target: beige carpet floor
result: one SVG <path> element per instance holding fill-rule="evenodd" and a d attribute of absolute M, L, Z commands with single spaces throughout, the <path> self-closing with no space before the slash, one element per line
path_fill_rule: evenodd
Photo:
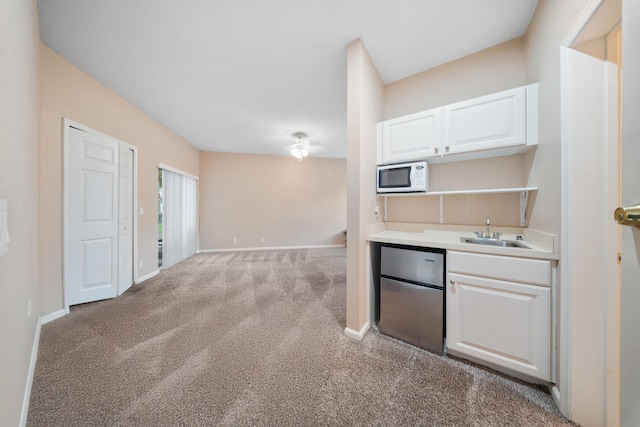
<path fill-rule="evenodd" d="M 118 298 L 72 307 L 70 314 L 43 326 L 28 416 L 28 426 L 486 426 L 569 426 L 546 391 L 458 360 L 440 357 L 387 337 L 371 329 L 360 343 L 345 336 L 346 249 L 325 249 L 199 254 L 131 289 Z"/>

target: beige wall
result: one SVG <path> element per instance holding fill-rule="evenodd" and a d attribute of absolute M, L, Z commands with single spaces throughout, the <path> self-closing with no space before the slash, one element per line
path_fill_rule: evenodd
<path fill-rule="evenodd" d="M 528 83 L 539 83 L 539 146 L 523 155 L 433 166 L 430 176 L 432 190 L 460 189 L 473 177 L 476 186 L 490 188 L 503 182 L 505 186 L 539 186 L 529 204 L 528 223 L 529 227 L 561 236 L 561 192 L 560 179 L 563 166 L 561 155 L 561 91 L 560 46 L 583 10 L 591 2 L 587 0 L 573 0 L 563 1 L 541 0 L 525 37 L 470 56 L 388 85 L 385 91 L 385 118 L 391 118 L 440 105 Z M 601 398 L 601 385 L 585 387 L 585 383 L 593 384 L 596 377 L 601 378 L 606 367 L 597 364 L 573 363 L 579 359 L 573 359 L 566 365 L 557 365 L 559 379 L 567 378 L 569 369 L 571 378 L 558 386 L 561 396 L 561 408 L 575 419 L 599 425 L 598 420 L 589 419 L 590 414 L 602 412 L 605 403 Z M 472 200 L 477 197 L 466 196 L 452 203 L 445 198 L 445 223 L 473 223 L 483 218 L 482 212 L 490 212 L 498 206 L 510 211 L 509 200 L 493 200 L 482 195 L 482 200 Z M 438 218 L 438 200 L 416 198 L 407 200 L 390 200 L 389 221 L 436 222 Z M 585 329 L 585 322 L 574 322 L 565 326 L 573 346 L 574 358 L 587 353 L 591 354 L 589 360 L 602 359 L 605 350 L 589 341 L 578 342 L 575 337 L 594 335 Z M 581 307 L 590 302 L 602 304 L 597 294 L 586 295 L 575 289 Z M 497 225 L 510 225 L 516 218 L 508 215 L 491 222 Z M 560 299 L 565 298 L 566 283 L 559 283 L 558 295 Z M 566 341 L 558 343 L 559 355 L 568 351 Z M 560 311 L 557 316 L 560 322 L 568 318 Z M 560 270 L 564 267 L 562 258 L 559 264 Z M 482 170 L 491 171 L 482 176 Z"/>
<path fill-rule="evenodd" d="M 62 130 L 62 117 L 67 118 L 105 134 L 138 147 L 138 206 L 144 210 L 144 214 L 138 217 L 138 259 L 144 261 L 144 267 L 138 270 L 138 278 L 157 270 L 157 163 L 161 162 L 197 176 L 199 172 L 199 151 L 129 103 L 80 70 L 50 49 L 40 44 L 40 83 L 41 87 L 40 134 L 41 173 L 40 184 L 40 200 L 43 207 L 40 214 L 41 242 L 40 246 L 42 279 L 42 314 L 48 314 L 63 308 L 62 263 Z"/>
<path fill-rule="evenodd" d="M 384 95 L 384 119 L 389 119 L 448 104 L 520 86 L 525 84 L 524 43 L 524 38 L 517 38 L 457 60 L 419 73 L 386 85 Z"/>
<path fill-rule="evenodd" d="M 446 163 L 429 165 L 430 180 L 429 185 L 431 191 L 482 189 L 508 187 L 523 187 L 525 183 L 523 154 L 478 160 Z M 446 195 L 443 200 L 443 223 L 451 225 L 473 225 L 484 226 L 486 217 L 491 217 L 491 225 L 507 227 L 520 227 L 520 193 L 509 193 L 507 194 L 461 195 Z M 440 223 L 440 197 L 391 197 L 387 199 L 388 213 L 387 220 L 391 222 L 432 223 Z M 535 203 L 535 192 L 531 197 L 531 204 Z"/>
<path fill-rule="evenodd" d="M 540 0 L 525 38 L 527 82 L 539 82 L 539 146 L 534 154 L 527 154 L 525 160 L 529 174 L 527 184 L 541 187 L 531 216 L 530 227 L 561 235 L 561 173 L 563 166 L 561 152 L 561 81 L 560 46 L 583 10 L 591 2 L 587 0 L 571 0 L 560 2 L 549 0 Z M 593 399 L 600 387 L 578 387 L 579 382 L 571 385 L 571 379 L 593 379 L 601 377 L 603 372 L 594 372 L 605 367 L 592 366 L 584 370 L 576 369 L 579 364 L 571 368 L 569 342 L 572 338 L 562 341 L 562 330 L 568 330 L 569 336 L 591 335 L 588 330 L 582 330 L 588 323 L 569 321 L 569 313 L 564 313 L 561 308 L 570 306 L 571 294 L 567 292 L 569 284 L 559 280 L 557 294 L 557 329 L 560 340 L 557 344 L 557 376 L 561 410 L 572 418 L 583 421 L 586 414 L 601 410 L 604 404 L 602 399 Z M 573 346 L 577 358 L 584 349 L 590 354 L 589 360 L 604 354 L 604 348 L 587 341 L 585 346 Z M 599 294 L 576 292 L 580 300 L 575 300 L 578 307 L 588 306 L 592 298 L 594 304 L 598 304 Z M 558 278 L 564 277 L 562 270 L 567 259 L 560 258 Z M 568 243 L 560 240 L 561 248 Z M 599 425 L 595 419 L 592 425 Z M 584 402 L 590 402 L 585 407 Z"/>
<path fill-rule="evenodd" d="M 201 152 L 200 157 L 200 237 L 199 246 L 201 250 L 294 246 L 339 245 L 344 244 L 344 231 L 346 227 L 346 159 L 341 159 L 309 157 L 300 163 L 293 157 L 262 155 Z"/>
<path fill-rule="evenodd" d="M 495 91 L 530 83 L 539 83 L 539 146 L 525 154 L 497 159 L 462 162 L 457 165 L 444 164 L 433 167 L 430 176 L 432 190 L 460 189 L 471 176 L 475 177 L 475 186 L 489 188 L 504 182 L 505 186 L 539 186 L 529 204 L 528 221 L 529 227 L 561 236 L 561 194 L 560 179 L 563 166 L 561 156 L 561 120 L 560 45 L 585 7 L 593 2 L 586 0 L 570 0 L 566 1 L 540 0 L 526 36 L 388 85 L 385 90 L 385 119 L 391 118 Z M 599 411 L 604 403 L 593 399 L 593 387 L 578 387 L 578 380 L 595 377 L 594 371 L 604 368 L 600 365 L 584 369 L 557 364 L 559 378 L 567 377 L 566 369 L 570 369 L 574 383 L 559 384 L 561 396 L 561 408 L 568 414 L 573 406 L 573 418 L 582 419 L 595 409 Z M 511 211 L 507 200 L 493 202 L 489 198 L 473 201 L 470 195 L 451 203 L 445 198 L 445 222 L 473 224 L 482 218 L 481 212 L 491 212 L 497 205 Z M 389 221 L 436 222 L 439 217 L 437 200 L 415 198 L 408 200 L 390 200 Z M 509 215 L 492 222 L 497 225 L 508 225 L 516 219 Z M 589 334 L 582 331 L 580 321 L 566 327 L 576 334 Z M 576 350 L 594 352 L 593 342 Z M 566 284 L 559 283 L 558 296 L 562 299 Z M 566 342 L 559 342 L 559 352 L 567 352 Z M 556 318 L 562 321 L 564 313 L 558 312 Z M 580 293 L 581 302 L 590 297 Z M 491 172 L 484 175 L 480 173 L 483 169 Z M 561 259 L 559 269 L 564 267 Z M 454 208 L 454 217 L 450 212 Z"/>
<path fill-rule="evenodd" d="M 38 225 L 38 179 L 39 175 L 38 130 L 38 57 L 39 39 L 38 18 L 35 0 L 8 0 L 0 2 L 0 91 L 0 199 L 8 200 L 8 228 L 11 239 L 7 252 L 0 261 L 0 426 L 17 426 L 20 422 L 33 344 L 37 329 L 39 310 Z M 28 317 L 27 306 L 31 299 L 33 312 Z"/>
<path fill-rule="evenodd" d="M 520 37 L 463 58 L 386 85 L 384 102 L 385 119 L 392 118 L 516 87 L 526 84 L 525 67 L 524 38 Z M 481 189 L 524 186 L 527 182 L 524 154 L 494 158 L 429 165 L 430 191 Z M 471 196 L 444 196 L 444 223 L 460 225 L 484 225 L 487 216 L 491 217 L 492 225 L 520 227 L 519 202 L 519 193 L 510 194 Z M 413 197 L 409 198 L 388 198 L 388 220 L 395 222 L 438 223 L 440 219 L 439 207 L 440 203 L 439 197 Z M 531 206 L 536 203 L 535 195 L 531 199 Z"/>
<path fill-rule="evenodd" d="M 376 202 L 375 171 L 376 159 L 376 123 L 383 119 L 384 85 L 362 41 L 358 39 L 347 46 L 347 190 L 347 227 L 348 231 L 347 268 L 347 330 L 351 333 L 360 332 L 369 320 L 369 299 L 371 272 L 369 268 L 369 255 L 366 242 L 367 226 L 378 221 L 374 213 Z"/>
<path fill-rule="evenodd" d="M 535 153 L 527 153 L 525 161 L 529 174 L 527 178 L 527 185 L 538 186 L 537 199 L 531 215 L 530 227 L 559 235 L 560 233 L 560 206 L 561 200 L 560 187 L 561 161 L 560 138 L 560 45 L 580 13 L 590 0 L 572 0 L 559 2 L 544 0 L 540 0 L 536 12 L 525 37 L 525 47 L 527 82 L 539 82 L 539 145 Z"/>

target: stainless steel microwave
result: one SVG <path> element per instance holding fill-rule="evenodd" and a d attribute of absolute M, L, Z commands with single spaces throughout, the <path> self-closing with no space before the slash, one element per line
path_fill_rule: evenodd
<path fill-rule="evenodd" d="M 377 168 L 377 193 L 383 193 L 414 192 L 424 192 L 428 191 L 428 170 L 426 161 L 416 162 L 379 166 Z"/>

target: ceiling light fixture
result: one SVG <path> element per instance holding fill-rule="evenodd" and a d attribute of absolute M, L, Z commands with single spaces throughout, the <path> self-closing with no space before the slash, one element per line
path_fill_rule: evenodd
<path fill-rule="evenodd" d="M 307 135 L 302 132 L 299 132 L 293 135 L 296 138 L 294 143 L 290 149 L 291 154 L 300 162 L 304 160 L 304 158 L 308 156 L 309 152 L 308 148 L 309 144 L 308 140 L 304 139 Z"/>

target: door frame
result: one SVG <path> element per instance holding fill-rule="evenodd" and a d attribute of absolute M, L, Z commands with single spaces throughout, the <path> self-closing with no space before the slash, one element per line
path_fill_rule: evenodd
<path fill-rule="evenodd" d="M 585 348 L 574 348 L 574 339 L 581 326 L 572 322 L 576 315 L 587 306 L 575 307 L 572 297 L 575 293 L 571 260 L 573 256 L 570 241 L 585 230 L 577 224 L 574 210 L 580 210 L 578 203 L 585 204 L 591 196 L 587 194 L 576 202 L 570 196 L 580 188 L 580 183 L 573 182 L 574 170 L 579 170 L 578 162 L 573 162 L 571 148 L 573 133 L 571 122 L 573 107 L 571 98 L 572 82 L 573 51 L 575 46 L 604 30 L 608 39 L 608 31 L 614 31 L 616 26 L 613 22 L 619 0 L 590 0 L 560 45 L 561 125 L 561 223 L 560 284 L 558 352 L 558 376 L 552 394 L 562 413 L 569 418 L 580 422 L 581 412 L 588 405 L 584 395 L 575 394 L 581 392 L 574 383 L 577 379 L 572 376 L 574 369 L 581 369 L 573 366 L 574 353 L 579 353 Z M 619 382 L 620 368 L 619 361 L 620 349 L 616 334 L 620 327 L 619 309 L 611 309 L 619 295 L 619 276 L 617 283 L 605 283 L 606 287 L 602 292 L 607 300 L 592 317 L 604 320 L 599 336 L 603 336 L 605 346 L 594 342 L 592 348 L 603 352 L 590 360 L 599 359 L 602 363 L 597 374 L 603 390 L 601 406 L 594 409 L 602 413 L 602 420 L 590 420 L 597 423 L 601 422 L 615 426 L 619 417 Z M 613 226 L 612 211 L 603 213 L 608 206 L 591 206 L 605 218 L 602 223 L 591 224 L 593 232 L 595 245 L 601 245 L 601 252 L 605 257 L 601 264 L 592 266 L 593 272 L 604 265 L 606 278 L 616 267 L 612 246 L 616 246 L 612 239 L 618 239 L 603 231 Z M 619 193 L 619 187 L 612 188 L 612 174 L 620 174 L 620 165 L 614 166 L 608 163 L 610 136 L 609 128 L 612 124 L 611 105 L 608 110 L 602 109 L 605 135 L 602 147 L 606 155 L 598 159 L 598 170 L 602 172 L 608 184 L 603 193 L 598 195 L 598 200 L 604 199 L 610 202 L 612 196 Z M 603 81 L 593 90 L 605 90 L 613 77 L 607 74 L 604 58 L 602 64 Z M 607 103 L 611 98 L 607 94 L 602 96 Z M 578 377 L 588 373 L 580 371 Z M 618 25 L 620 15 L 616 19 Z M 575 408 L 574 403 L 581 407 Z"/>
<path fill-rule="evenodd" d="M 63 240 L 62 255 L 63 269 L 62 273 L 63 293 L 63 304 L 65 312 L 67 315 L 70 311 L 67 294 L 67 283 L 68 271 L 70 271 L 69 258 L 67 251 L 69 247 L 69 240 L 68 231 L 70 228 L 68 214 L 70 207 L 70 200 L 68 188 L 71 177 L 69 171 L 69 158 L 70 154 L 69 149 L 70 131 L 71 127 L 112 140 L 118 143 L 119 148 L 125 146 L 133 151 L 133 190 L 132 194 L 133 200 L 133 245 L 132 249 L 133 283 L 137 282 L 138 276 L 138 264 L 135 262 L 138 258 L 138 151 L 137 147 L 117 139 L 67 118 L 63 116 L 62 121 L 63 143 L 63 181 L 62 185 L 63 201 L 63 210 L 62 214 L 63 220 L 62 228 Z M 120 295 L 119 288 L 116 295 Z"/>
<path fill-rule="evenodd" d="M 138 277 L 137 271 L 138 269 L 138 265 L 135 261 L 138 259 L 137 254 L 137 242 L 138 218 L 137 199 L 138 201 L 137 192 L 137 175 L 138 171 L 137 162 L 137 147 L 119 140 L 119 150 L 124 148 L 132 151 L 133 158 L 132 159 L 132 205 L 132 225 L 133 229 L 132 234 L 132 257 L 131 261 L 132 265 L 132 283 L 125 289 L 121 289 L 120 284 L 118 279 L 117 296 L 119 296 L 132 286 L 136 281 Z"/>

